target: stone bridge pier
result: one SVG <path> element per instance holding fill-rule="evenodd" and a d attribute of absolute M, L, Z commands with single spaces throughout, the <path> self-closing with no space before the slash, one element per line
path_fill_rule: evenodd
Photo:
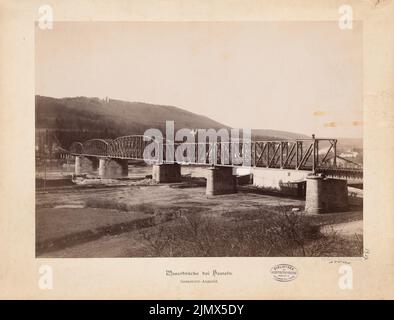
<path fill-rule="evenodd" d="M 237 184 L 236 175 L 233 175 L 233 167 L 228 167 L 214 166 L 207 169 L 208 171 L 206 178 L 207 182 L 206 189 L 206 195 L 211 196 L 216 195 L 237 193 Z"/>
<path fill-rule="evenodd" d="M 100 178 L 114 179 L 119 178 L 128 177 L 128 161 L 124 159 L 101 158 L 89 156 L 75 156 L 75 174 L 77 175 L 86 174 L 97 175 L 97 170 Z"/>
<path fill-rule="evenodd" d="M 88 174 L 94 174 L 94 172 L 98 169 L 99 165 L 99 159 L 96 157 L 80 156 L 76 156 L 75 159 L 75 175 Z"/>
<path fill-rule="evenodd" d="M 100 178 L 109 179 L 126 178 L 128 175 L 128 161 L 129 160 L 125 159 L 100 158 L 99 161 L 99 176 Z"/>
<path fill-rule="evenodd" d="M 321 176 L 312 175 L 307 177 L 305 209 L 306 213 L 314 213 L 321 214 L 319 213 L 339 212 L 347 210 L 348 206 L 348 196 L 347 181 L 345 180 L 329 178 L 325 178 Z"/>
<path fill-rule="evenodd" d="M 206 187 L 206 195 L 212 196 L 215 195 L 229 194 L 237 192 L 237 179 L 232 167 L 213 166 L 208 168 L 203 171 L 207 172 L 203 175 L 207 182 Z M 152 179 L 159 183 L 173 183 L 181 181 L 181 165 L 176 163 L 164 163 L 166 164 L 153 165 L 152 170 Z"/>
<path fill-rule="evenodd" d="M 181 180 L 181 167 L 179 164 L 175 163 L 165 163 L 167 164 L 163 164 L 153 165 L 152 170 L 152 179 L 158 183 L 169 183 L 180 182 Z"/>

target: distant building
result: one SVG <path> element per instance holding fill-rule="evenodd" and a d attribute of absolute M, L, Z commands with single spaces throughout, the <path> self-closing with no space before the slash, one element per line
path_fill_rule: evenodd
<path fill-rule="evenodd" d="M 66 159 L 70 156 L 68 151 L 62 148 L 55 134 L 53 129 L 36 128 L 35 133 L 35 148 L 36 158 L 41 159 Z"/>
<path fill-rule="evenodd" d="M 359 154 L 358 152 L 354 151 L 347 151 L 349 152 L 344 152 L 339 155 L 340 157 L 345 158 L 356 158 Z"/>

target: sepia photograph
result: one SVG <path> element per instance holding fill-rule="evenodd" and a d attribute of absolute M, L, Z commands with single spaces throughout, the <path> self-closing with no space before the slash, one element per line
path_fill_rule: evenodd
<path fill-rule="evenodd" d="M 76 0 L 72 1 L 0 0 L 0 291 L 0 300 L 137 300 L 131 316 L 138 318 L 168 317 L 187 318 L 221 315 L 245 318 L 255 309 L 259 315 L 265 307 L 250 300 L 385 300 L 394 298 L 394 204 L 393 137 L 394 127 L 394 0 L 258 0 Z M 88 308 L 103 313 L 115 308 Z M 353 312 L 364 308 L 348 308 L 353 318 Z M 338 313 L 337 307 L 323 308 Z M 301 311 L 311 310 L 303 304 Z"/>
<path fill-rule="evenodd" d="M 258 257 L 360 257 L 364 255 L 363 219 L 363 22 L 341 21 L 306 21 L 94 22 L 55 21 L 49 26 L 35 23 L 35 254 L 37 258 Z"/>

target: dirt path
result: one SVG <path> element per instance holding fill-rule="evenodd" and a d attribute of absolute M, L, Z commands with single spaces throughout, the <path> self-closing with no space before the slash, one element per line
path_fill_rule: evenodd
<path fill-rule="evenodd" d="M 357 234 L 357 235 L 362 236 L 363 234 L 363 220 L 356 220 L 358 221 L 354 221 L 336 224 L 324 226 L 322 231 L 325 232 L 330 232 L 331 230 L 337 232 L 339 235 L 344 236 L 353 236 Z"/>
<path fill-rule="evenodd" d="M 356 234 L 363 235 L 363 221 L 361 220 L 357 221 L 355 221 L 333 225 L 333 229 L 343 235 L 352 235 Z"/>

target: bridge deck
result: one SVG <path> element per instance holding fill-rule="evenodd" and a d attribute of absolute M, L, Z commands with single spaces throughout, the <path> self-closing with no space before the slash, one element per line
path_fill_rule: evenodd
<path fill-rule="evenodd" d="M 97 139 L 89 140 L 83 143 L 75 142 L 70 146 L 70 154 L 75 155 L 93 157 L 105 157 L 117 159 L 143 160 L 149 163 L 185 163 L 201 165 L 236 166 L 293 170 L 305 170 L 334 177 L 363 179 L 363 167 L 353 162 L 347 167 L 341 167 L 337 165 L 337 156 L 336 152 L 337 144 L 337 139 L 310 139 L 255 141 L 205 142 L 187 143 L 163 143 L 146 136 L 134 135 L 117 138 L 113 140 L 105 139 Z"/>

